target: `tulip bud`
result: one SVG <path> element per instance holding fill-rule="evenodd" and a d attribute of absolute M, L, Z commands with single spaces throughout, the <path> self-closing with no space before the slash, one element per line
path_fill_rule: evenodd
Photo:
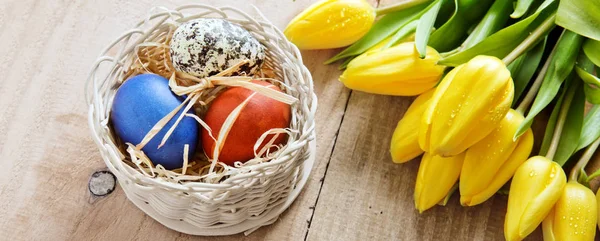
<path fill-rule="evenodd" d="M 484 138 L 496 128 L 508 111 L 513 100 L 514 90 L 513 82 L 509 71 L 500 59 L 489 56 L 477 56 L 468 62 L 457 67 L 445 76 L 437 88 L 428 108 L 424 113 L 419 132 L 419 144 L 424 151 L 443 156 L 450 156 L 457 155 Z"/>
<path fill-rule="evenodd" d="M 566 176 L 560 165 L 542 156 L 536 156 L 530 158 L 518 168 L 513 178 L 510 188 L 504 229 L 506 240 L 510 241 L 515 240 L 521 240 L 534 231 L 548 214 L 563 192 L 563 189 L 566 184 Z"/>
<path fill-rule="evenodd" d="M 534 140 L 532 131 L 529 129 L 520 137 L 515 141 L 513 141 L 514 134 L 524 120 L 523 115 L 511 109 L 502 120 L 497 128 L 493 130 L 490 134 L 467 150 L 465 160 L 462 169 L 460 179 L 460 184 L 461 204 L 465 206 L 473 206 L 484 202 L 496 193 L 514 174 L 519 166 L 526 161 L 530 154 L 532 149 Z"/>
<path fill-rule="evenodd" d="M 417 131 L 419 122 L 424 112 L 428 105 L 429 101 L 433 94 L 434 90 L 431 90 L 422 94 L 414 100 L 402 118 L 398 123 L 392 137 L 390 150 L 392 159 L 395 163 L 401 163 L 409 161 L 422 154 L 423 152 L 418 143 L 418 133 Z"/>
<path fill-rule="evenodd" d="M 440 57 L 439 53 L 431 47 L 427 47 L 427 54 L 425 58 L 421 59 L 412 42 L 407 42 L 385 49 L 376 49 L 362 54 L 354 59 L 348 64 L 347 68 L 340 77 L 340 81 L 347 87 L 351 89 L 377 94 L 404 96 L 414 96 L 425 92 L 433 88 L 438 82 L 443 73 L 444 67 L 436 64 Z"/>
<path fill-rule="evenodd" d="M 564 188 L 560 197 L 549 214 L 544 220 L 542 225 L 543 231 L 543 236 L 545 241 L 568 240 L 581 241 L 594 240 L 596 230 L 597 214 L 597 201 L 595 195 L 590 189 L 575 181 L 569 181 Z"/>
<path fill-rule="evenodd" d="M 374 22 L 376 15 L 373 7 L 364 0 L 322 0 L 310 6 L 293 19 L 288 25 L 284 31 L 285 36 L 300 49 L 323 49 L 344 47 L 355 42 L 365 35 L 371 28 Z"/>
<path fill-rule="evenodd" d="M 422 158 L 418 171 L 414 195 L 416 208 L 418 209 L 420 213 L 432 207 L 444 199 L 458 179 L 465 155 L 462 154 L 446 158 L 439 156 L 435 156 L 425 153 Z"/>

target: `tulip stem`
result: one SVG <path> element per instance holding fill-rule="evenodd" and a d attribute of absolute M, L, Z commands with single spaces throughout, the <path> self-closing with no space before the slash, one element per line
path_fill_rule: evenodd
<path fill-rule="evenodd" d="M 537 42 L 544 35 L 555 26 L 556 13 L 553 14 L 537 28 L 527 36 L 525 40 L 519 44 L 516 48 L 503 59 L 504 65 L 508 65 L 521 55 Z"/>
<path fill-rule="evenodd" d="M 559 145 L 560 139 L 567 117 L 569 111 L 569 107 L 570 107 L 576 91 L 574 91 L 577 88 L 569 88 L 573 91 L 568 91 L 564 97 L 562 105 L 561 104 L 559 115 L 549 148 L 546 157 L 549 159 L 553 159 L 557 151 Z"/>
<path fill-rule="evenodd" d="M 587 147 L 585 151 L 580 158 L 576 164 L 572 169 L 570 173 L 569 180 L 577 181 L 580 174 L 580 171 L 584 169 L 587 165 L 596 151 L 600 145 L 600 138 L 597 139 L 597 140 Z"/>
<path fill-rule="evenodd" d="M 379 16 L 384 15 L 389 13 L 398 11 L 402 10 L 425 3 L 432 1 L 433 0 L 404 0 L 397 3 L 389 5 L 384 7 L 380 7 L 375 10 L 378 17 Z"/>
<path fill-rule="evenodd" d="M 547 59 L 542 68 L 538 74 L 531 87 L 528 91 L 526 95 L 518 106 L 516 110 L 519 114 L 524 114 L 525 112 L 533 101 L 536 96 L 541 85 L 542 84 L 546 74 L 552 61 L 557 45 L 555 45 L 550 55 Z"/>

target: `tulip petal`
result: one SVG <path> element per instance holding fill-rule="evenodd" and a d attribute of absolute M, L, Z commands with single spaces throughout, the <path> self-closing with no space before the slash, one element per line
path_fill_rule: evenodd
<path fill-rule="evenodd" d="M 494 129 L 490 134 L 467 150 L 464 164 L 461 173 L 460 182 L 461 204 L 467 206 L 471 206 L 479 204 L 491 197 L 495 193 L 510 179 L 521 164 L 526 161 L 529 156 L 533 146 L 533 135 L 530 129 L 527 135 L 513 142 L 513 136 L 520 124 L 524 119 L 523 115 L 511 109 L 499 124 L 498 128 Z"/>
<path fill-rule="evenodd" d="M 430 145 L 430 139 L 431 125 L 434 113 L 442 95 L 446 92 L 449 87 L 454 79 L 456 73 L 462 69 L 462 66 L 459 66 L 450 71 L 442 80 L 436 89 L 427 108 L 424 113 L 419 128 L 419 144 L 422 150 L 428 152 Z"/>
<path fill-rule="evenodd" d="M 433 95 L 434 90 L 427 91 L 415 99 L 399 122 L 394 132 L 392 137 L 390 150 L 394 163 L 401 163 L 409 161 L 422 154 L 423 152 L 418 143 L 418 134 L 417 130 L 419 126 L 419 122 L 424 112 L 428 105 L 429 101 Z"/>
<path fill-rule="evenodd" d="M 597 210 L 597 203 L 595 195 L 590 189 L 575 181 L 571 181 L 567 183 L 553 209 L 544 220 L 543 225 L 544 240 L 582 240 L 580 241 L 594 240 L 596 230 Z"/>
<path fill-rule="evenodd" d="M 555 208 L 552 208 L 545 219 L 544 219 L 542 224 L 543 238 L 544 241 L 556 241 L 556 238 L 554 234 L 554 226 Z"/>
<path fill-rule="evenodd" d="M 464 158 L 464 153 L 453 157 L 446 158 L 439 156 L 433 156 L 428 153 L 425 153 L 422 158 L 417 177 L 414 196 L 415 200 L 415 206 L 421 213 L 426 210 L 432 207 L 444 199 L 458 179 Z"/>
<path fill-rule="evenodd" d="M 504 184 L 510 180 L 519 166 L 528 158 L 531 153 L 533 146 L 534 141 L 534 137 L 530 128 L 524 135 L 519 138 L 517 146 L 509 158 L 505 162 L 500 169 L 496 174 L 487 188 L 476 195 L 472 196 L 471 200 L 468 206 L 471 206 L 479 204 L 485 201 L 494 195 L 497 191 L 501 189 Z M 462 197 L 461 200 L 462 203 Z"/>
<path fill-rule="evenodd" d="M 456 155 L 483 138 L 492 131 L 508 111 L 513 98 L 514 89 L 510 73 L 502 61 L 494 57 L 484 56 L 479 56 L 466 63 L 463 69 L 457 72 L 452 84 L 452 91 L 444 92 L 435 109 L 431 130 L 430 144 L 433 149 L 429 150 L 434 154 L 439 154 L 443 156 L 449 156 Z"/>
<path fill-rule="evenodd" d="M 505 224 L 505 235 L 507 240 L 521 240 L 532 232 L 543 220 L 547 215 L 560 196 L 566 183 L 566 176 L 560 165 L 542 156 L 536 156 L 530 158 L 518 168 L 513 178 L 510 189 Z"/>
<path fill-rule="evenodd" d="M 561 191 L 564 187 L 566 182 L 566 177 L 560 165 L 553 162 L 553 166 L 548 172 L 538 174 L 541 175 L 546 175 L 552 179 L 546 182 L 540 182 L 540 184 L 546 184 L 545 188 L 527 205 L 521 218 L 520 235 L 525 236 L 534 231 L 547 215 L 550 210 L 552 205 L 560 198 Z M 562 174 L 562 178 L 551 178 L 558 175 Z"/>
<path fill-rule="evenodd" d="M 375 19 L 375 12 L 372 6 L 364 0 L 323 0 L 312 5 L 294 18 L 289 24 L 284 31 L 285 36 L 300 49 L 323 49 L 343 47 L 354 43 L 367 33 L 373 24 Z"/>
<path fill-rule="evenodd" d="M 409 42 L 385 49 L 376 49 L 365 53 L 355 58 L 348 64 L 347 68 L 340 77 L 340 81 L 348 88 L 369 93 L 390 95 L 409 96 L 417 95 L 433 88 L 439 80 L 443 72 L 444 67 L 435 64 L 440 58 L 439 53 L 432 48 L 428 48 L 427 56 L 423 59 L 419 58 L 418 54 L 414 48 L 414 43 Z"/>

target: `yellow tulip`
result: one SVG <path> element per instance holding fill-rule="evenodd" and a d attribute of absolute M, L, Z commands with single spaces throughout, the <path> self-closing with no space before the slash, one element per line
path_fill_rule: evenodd
<path fill-rule="evenodd" d="M 532 131 L 529 129 L 517 140 L 513 141 L 514 134 L 524 120 L 523 115 L 511 109 L 502 120 L 497 128 L 493 130 L 490 134 L 467 150 L 465 160 L 462 168 L 459 185 L 461 197 L 461 204 L 465 206 L 473 206 L 484 202 L 496 193 L 514 174 L 519 166 L 526 161 L 530 154 L 532 149 L 534 140 Z"/>
<path fill-rule="evenodd" d="M 506 240 L 510 241 L 517 240 L 521 240 L 534 231 L 548 214 L 563 192 L 563 189 L 566 184 L 566 176 L 560 165 L 542 156 L 536 156 L 530 158 L 517 169 L 512 181 L 509 193 L 507 211 L 504 229 Z"/>
<path fill-rule="evenodd" d="M 543 236 L 545 241 L 557 241 L 566 240 L 581 241 L 594 240 L 596 230 L 596 226 L 598 211 L 596 198 L 594 194 L 590 189 L 575 181 L 569 181 L 564 188 L 562 194 L 547 217 L 544 220 L 542 225 L 543 231 Z"/>
<path fill-rule="evenodd" d="M 494 130 L 507 113 L 513 100 L 514 90 L 513 82 L 509 71 L 500 59 L 488 56 L 477 56 L 466 63 L 458 66 L 445 76 L 436 89 L 429 106 L 423 116 L 419 131 L 419 144 L 424 151 L 443 156 L 451 156 L 459 154 L 482 139 Z"/>
<path fill-rule="evenodd" d="M 407 110 L 402 118 L 398 123 L 392 137 L 390 151 L 392 159 L 395 163 L 401 163 L 409 161 L 422 154 L 423 152 L 419 146 L 418 141 L 418 132 L 417 134 L 418 125 L 422 115 L 427 107 L 428 103 L 433 94 L 433 90 L 424 93 L 417 97 Z"/>
<path fill-rule="evenodd" d="M 432 207 L 444 199 L 458 179 L 465 155 L 463 154 L 447 158 L 439 156 L 433 156 L 426 152 L 422 157 L 417 176 L 415 190 L 414 194 L 415 204 L 420 213 Z"/>
<path fill-rule="evenodd" d="M 376 49 L 365 53 L 355 58 L 348 64 L 347 68 L 340 77 L 340 81 L 348 88 L 365 92 L 377 94 L 404 96 L 412 96 L 421 94 L 433 88 L 437 83 L 443 73 L 444 67 L 436 64 L 440 57 L 439 53 L 431 47 L 427 47 L 427 54 L 424 59 L 420 59 L 413 42 L 407 42 L 385 49 Z"/>
<path fill-rule="evenodd" d="M 294 18 L 288 25 L 284 31 L 285 36 L 300 49 L 323 49 L 344 47 L 355 42 L 365 35 L 373 25 L 376 15 L 374 8 L 364 0 L 322 0 L 310 6 Z"/>

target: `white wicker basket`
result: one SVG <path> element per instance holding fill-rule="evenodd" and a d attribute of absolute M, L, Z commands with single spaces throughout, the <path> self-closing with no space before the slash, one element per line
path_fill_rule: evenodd
<path fill-rule="evenodd" d="M 243 232 L 247 234 L 260 227 L 274 222 L 277 218 L 295 199 L 306 182 L 314 161 L 315 143 L 315 129 L 314 118 L 317 102 L 310 73 L 303 64 L 300 53 L 296 47 L 287 40 L 283 34 L 259 13 L 263 20 L 257 20 L 233 7 L 214 7 L 196 4 L 183 6 L 173 9 L 155 8 L 154 13 L 118 38 L 103 51 L 94 65 L 87 81 L 85 92 L 89 110 L 89 124 L 93 137 L 108 168 L 114 173 L 128 198 L 143 211 L 167 227 L 188 234 L 213 236 L 234 234 Z M 289 86 L 285 91 L 299 100 L 292 107 L 292 119 L 290 127 L 298 132 L 291 135 L 280 156 L 268 162 L 242 168 L 238 174 L 232 176 L 217 184 L 194 182 L 175 183 L 159 178 L 148 177 L 123 162 L 124 155 L 117 146 L 113 133 L 109 127 L 109 114 L 112 101 L 118 87 L 123 80 L 124 70 L 128 68 L 128 56 L 133 53 L 135 46 L 143 42 L 163 25 L 169 23 L 180 23 L 203 17 L 224 18 L 245 28 L 259 40 L 266 48 L 267 55 L 266 64 L 273 68 L 277 78 Z"/>

